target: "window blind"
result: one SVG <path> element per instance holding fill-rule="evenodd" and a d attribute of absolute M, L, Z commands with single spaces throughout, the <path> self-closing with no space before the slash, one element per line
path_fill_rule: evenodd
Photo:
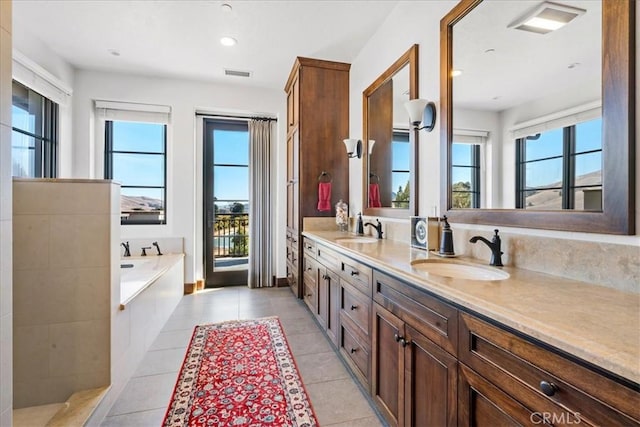
<path fill-rule="evenodd" d="M 170 124 L 171 106 L 136 103 L 110 101 L 102 100 L 95 100 L 96 113 L 99 118 L 112 121 L 127 121 L 166 124 Z"/>
<path fill-rule="evenodd" d="M 509 137 L 512 139 L 517 139 L 542 133 L 546 131 L 574 125 L 583 122 L 595 119 L 602 116 L 602 111 L 601 102 L 599 101 L 577 107 L 543 116 L 538 118 L 517 124 L 509 129 Z"/>
<path fill-rule="evenodd" d="M 486 131 L 477 130 L 459 129 L 453 129 L 453 138 L 452 142 L 458 143 L 475 144 L 484 144 L 488 138 L 490 132 Z"/>

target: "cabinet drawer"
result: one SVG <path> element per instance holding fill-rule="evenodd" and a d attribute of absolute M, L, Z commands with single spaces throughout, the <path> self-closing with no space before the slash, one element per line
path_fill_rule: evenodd
<path fill-rule="evenodd" d="M 585 425 L 594 425 L 621 426 L 640 425 L 640 392 L 595 372 L 590 369 L 551 351 L 466 313 L 460 313 L 460 360 L 535 412 L 555 414 L 556 418 L 572 416 L 575 424 L 576 416 Z"/>
<path fill-rule="evenodd" d="M 336 252 L 321 245 L 316 244 L 316 259 L 331 270 L 336 271 L 340 271 L 340 256 Z"/>
<path fill-rule="evenodd" d="M 363 344 L 357 337 L 358 335 L 352 332 L 350 328 L 344 325 L 340 325 L 340 352 L 345 356 L 345 360 L 351 365 L 356 374 L 364 384 L 369 384 L 369 366 L 370 356 L 368 347 Z"/>
<path fill-rule="evenodd" d="M 317 284 L 314 280 L 310 280 L 308 275 L 303 275 L 303 294 L 302 296 L 304 301 L 314 314 L 317 314 Z"/>
<path fill-rule="evenodd" d="M 303 275 L 308 276 L 315 281 L 317 281 L 318 263 L 306 253 L 305 253 L 303 257 Z"/>
<path fill-rule="evenodd" d="M 369 267 L 351 259 L 343 258 L 340 266 L 341 275 L 342 279 L 346 281 L 365 294 L 366 296 L 371 297 L 371 288 L 372 269 Z"/>
<path fill-rule="evenodd" d="M 344 283 L 341 283 L 340 308 L 341 317 L 348 317 L 360 330 L 365 336 L 369 336 L 370 330 L 370 308 L 371 306 L 370 299 L 361 294 L 348 284 Z"/>
<path fill-rule="evenodd" d="M 458 310 L 424 291 L 416 288 L 406 283 L 375 270 L 373 274 L 374 284 L 374 292 L 373 299 L 382 306 L 403 320 L 418 331 L 453 355 L 457 355 L 458 347 Z"/>
<path fill-rule="evenodd" d="M 305 237 L 303 240 L 303 248 L 305 255 L 315 259 L 316 257 L 316 243 L 315 241 Z"/>
<path fill-rule="evenodd" d="M 298 257 L 298 252 L 291 247 L 289 245 L 287 248 L 287 261 L 295 271 L 298 271 L 299 262 Z"/>

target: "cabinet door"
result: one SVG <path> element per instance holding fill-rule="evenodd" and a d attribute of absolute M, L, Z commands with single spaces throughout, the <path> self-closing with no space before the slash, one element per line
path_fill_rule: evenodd
<path fill-rule="evenodd" d="M 298 221 L 299 217 L 299 206 L 299 181 L 298 177 L 299 171 L 299 139 L 298 132 L 296 129 L 287 140 L 287 227 L 288 227 L 297 231 L 299 227 Z"/>
<path fill-rule="evenodd" d="M 372 394 L 375 402 L 390 425 L 395 426 L 404 425 L 403 389 L 404 377 L 404 349 L 400 343 L 404 333 L 404 324 L 400 319 L 377 304 L 373 304 L 373 322 Z"/>
<path fill-rule="evenodd" d="M 404 351 L 405 365 L 405 385 L 404 397 L 405 425 L 412 426 L 457 426 L 457 360 L 445 351 L 409 325 L 405 324 L 405 338 L 406 346 Z"/>
<path fill-rule="evenodd" d="M 326 273 L 326 269 L 323 267 L 318 267 L 318 298 L 317 314 L 318 320 L 322 328 L 325 330 L 327 329 L 328 312 L 329 308 L 328 306 L 329 292 L 329 277 Z"/>
<path fill-rule="evenodd" d="M 476 426 L 548 426 L 541 413 L 532 412 L 465 365 L 460 362 L 459 367 L 459 403 L 458 423 L 459 427 Z"/>
<path fill-rule="evenodd" d="M 326 269 L 326 274 L 328 278 L 328 298 L 327 303 L 328 311 L 328 315 L 326 323 L 326 329 L 327 333 L 334 344 L 338 345 L 340 305 L 339 299 L 340 291 L 340 283 L 338 275 L 329 269 Z"/>

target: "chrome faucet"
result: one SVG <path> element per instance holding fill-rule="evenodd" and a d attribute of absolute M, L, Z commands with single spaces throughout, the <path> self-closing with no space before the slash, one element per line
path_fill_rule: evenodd
<path fill-rule="evenodd" d="M 373 223 L 369 222 L 365 223 L 364 226 L 372 226 L 377 232 L 377 238 L 382 240 L 383 236 L 382 226 L 381 222 L 377 219 L 376 220 L 377 224 L 374 225 Z"/>
<path fill-rule="evenodd" d="M 129 242 L 124 243 L 123 241 L 120 245 L 124 247 L 124 253 L 123 257 L 131 257 L 130 250 Z"/>
<path fill-rule="evenodd" d="M 501 250 L 501 240 L 498 234 L 499 230 L 495 228 L 495 234 L 493 237 L 491 242 L 485 238 L 480 236 L 475 236 L 470 239 L 470 243 L 475 243 L 479 240 L 484 243 L 491 249 L 492 253 L 490 261 L 490 265 L 495 266 L 503 266 L 501 256 L 503 253 Z"/>
<path fill-rule="evenodd" d="M 163 255 L 161 251 L 160 250 L 158 242 L 156 241 L 157 242 L 153 242 L 152 245 L 156 247 L 157 251 L 157 254 L 158 256 Z"/>

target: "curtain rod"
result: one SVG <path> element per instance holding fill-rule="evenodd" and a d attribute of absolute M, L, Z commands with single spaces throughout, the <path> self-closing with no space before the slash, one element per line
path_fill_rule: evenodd
<path fill-rule="evenodd" d="M 229 115 L 202 113 L 196 112 L 196 116 L 201 116 L 207 118 L 213 118 L 232 119 L 239 120 L 248 119 L 266 121 L 277 121 L 277 118 L 262 116 L 249 116 Z"/>

